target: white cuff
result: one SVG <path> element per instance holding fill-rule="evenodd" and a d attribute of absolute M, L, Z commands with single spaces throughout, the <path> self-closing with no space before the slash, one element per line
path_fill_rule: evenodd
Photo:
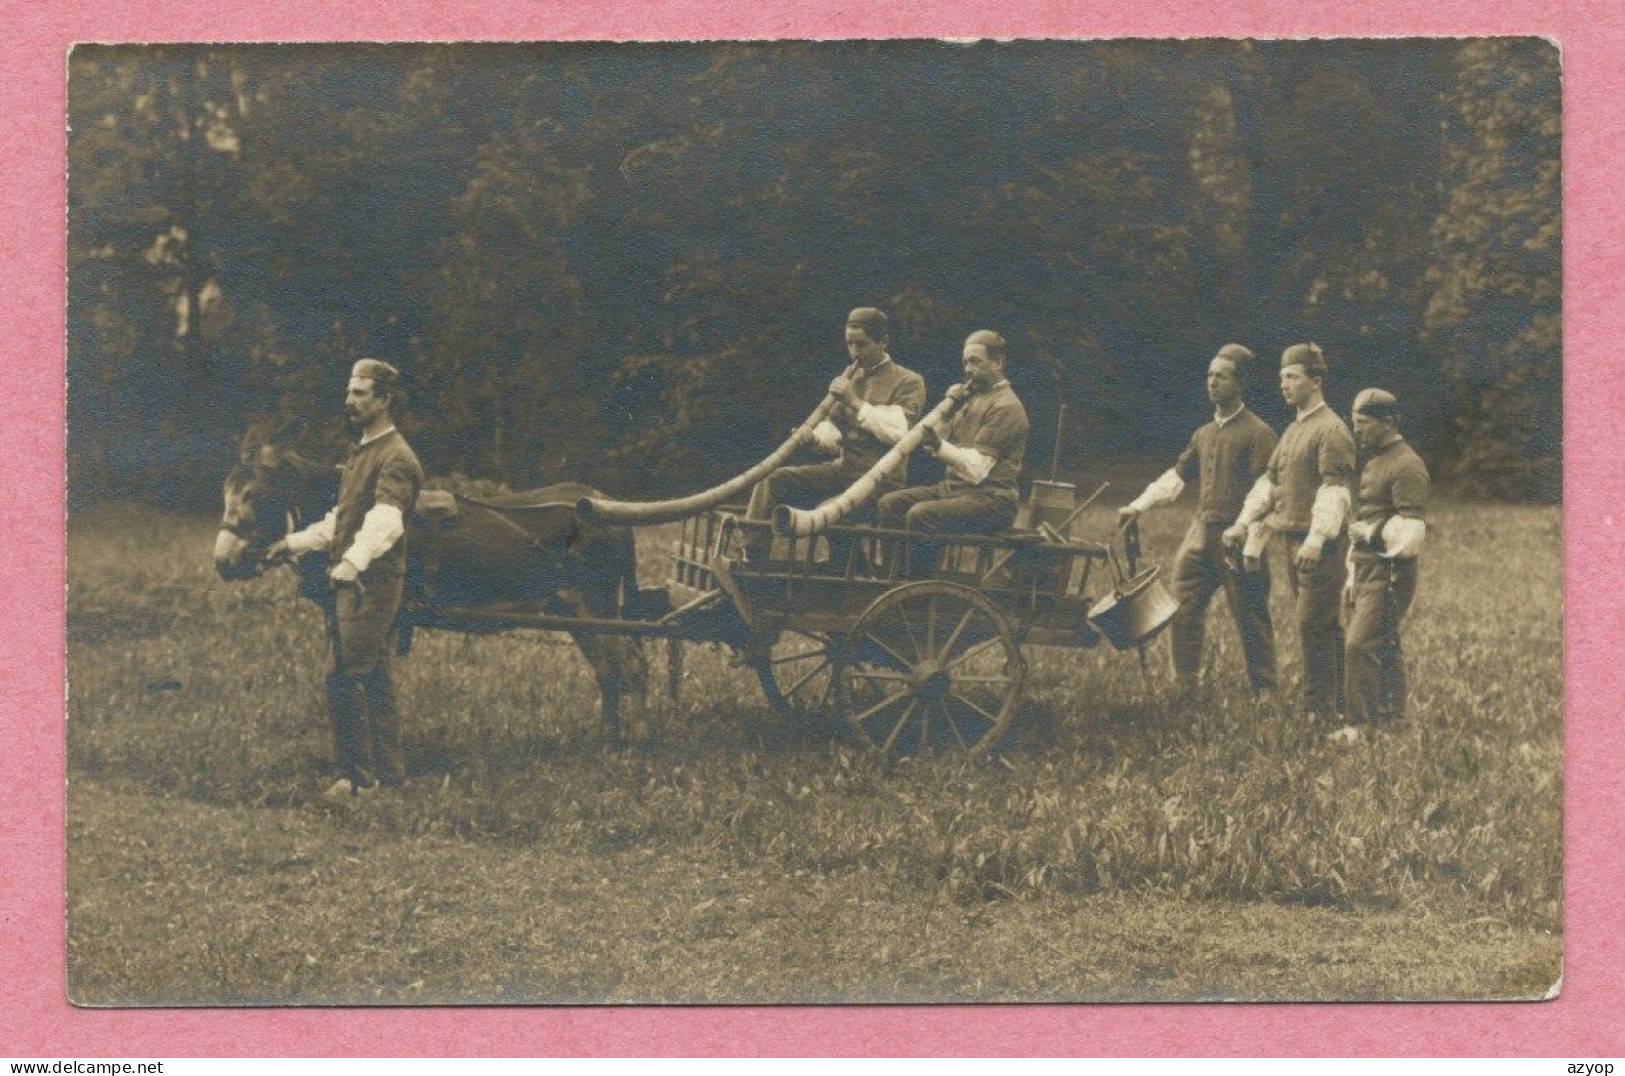
<path fill-rule="evenodd" d="M 1389 519 L 1382 529 L 1381 534 L 1384 551 L 1383 556 L 1396 559 L 1414 558 L 1419 554 L 1426 535 L 1426 525 L 1424 520 L 1398 516 Z"/>
<path fill-rule="evenodd" d="M 1248 525 L 1247 537 L 1244 544 L 1243 553 L 1244 557 L 1261 557 L 1266 549 L 1271 532 L 1259 521 Z"/>
<path fill-rule="evenodd" d="M 1250 526 L 1261 519 L 1268 511 L 1273 500 L 1274 486 L 1267 475 L 1261 475 L 1247 494 L 1241 511 L 1235 522 Z"/>
<path fill-rule="evenodd" d="M 362 525 L 350 547 L 340 558 L 349 562 L 360 572 L 364 572 L 374 559 L 388 551 L 405 533 L 403 518 L 399 508 L 386 504 L 375 504 L 364 517 Z"/>
<path fill-rule="evenodd" d="M 889 444 L 896 444 L 909 429 L 906 413 L 903 408 L 897 405 L 875 405 L 865 401 L 856 412 L 855 423 L 884 443 Z"/>
<path fill-rule="evenodd" d="M 974 485 L 979 485 L 986 479 L 996 460 L 977 449 L 957 446 L 943 440 L 936 456 L 952 472 L 958 477 Z"/>
<path fill-rule="evenodd" d="M 1309 540 L 1319 539 L 1317 546 L 1336 538 L 1343 528 L 1351 509 L 1351 499 L 1348 489 L 1340 485 L 1324 484 L 1317 491 L 1311 512 Z"/>
<path fill-rule="evenodd" d="M 1140 496 L 1130 503 L 1130 507 L 1142 512 L 1174 502 L 1183 491 L 1185 483 L 1175 470 L 1169 469 L 1147 486 Z"/>
<path fill-rule="evenodd" d="M 819 448 L 827 452 L 832 453 L 839 451 L 841 440 L 841 431 L 830 420 L 824 419 L 812 430 L 812 439 Z"/>
<path fill-rule="evenodd" d="M 320 521 L 301 531 L 287 535 L 286 541 L 289 550 L 295 557 L 313 551 L 325 550 L 331 545 L 336 519 L 336 510 L 327 513 Z"/>

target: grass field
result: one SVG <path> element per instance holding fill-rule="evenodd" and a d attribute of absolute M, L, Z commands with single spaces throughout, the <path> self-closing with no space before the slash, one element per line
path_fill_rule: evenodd
<path fill-rule="evenodd" d="M 655 718 L 637 745 L 613 752 L 599 743 L 594 681 L 567 639 L 535 634 L 472 638 L 424 632 L 398 670 L 414 783 L 405 792 L 338 806 L 320 798 L 329 747 L 321 696 L 323 624 L 286 573 L 228 586 L 209 567 L 213 522 L 127 507 L 98 509 L 69 520 L 68 965 L 73 1000 L 92 1005 L 480 1001 L 824 1001 L 1539 997 L 1561 977 L 1562 624 L 1559 510 L 1442 505 L 1434 515 L 1420 593 L 1405 630 L 1413 691 L 1409 725 L 1350 745 L 1332 743 L 1289 711 L 1247 701 L 1233 626 L 1220 604 L 1211 622 L 1212 691 L 1177 705 L 1163 698 L 1166 641 L 1155 644 L 1149 690 L 1132 654 L 1034 649 L 1027 705 L 1002 753 L 980 762 L 945 753 L 889 762 L 774 717 L 748 674 L 719 651 L 690 647 L 680 701 L 653 692 Z M 1184 517 L 1177 510 L 1147 517 L 1147 552 L 1171 556 Z M 645 583 L 662 578 L 664 532 L 640 534 Z M 1281 639 L 1286 669 L 1297 663 L 1289 631 Z M 649 648 L 655 684 L 663 683 L 660 648 Z"/>

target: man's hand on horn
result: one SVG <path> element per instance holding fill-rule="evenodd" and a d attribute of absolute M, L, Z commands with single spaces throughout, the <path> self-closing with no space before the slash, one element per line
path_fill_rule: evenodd
<path fill-rule="evenodd" d="M 857 393 L 852 380 L 844 375 L 839 375 L 832 380 L 828 389 L 828 394 L 850 410 L 856 411 L 863 402 Z"/>
<path fill-rule="evenodd" d="M 942 444 L 941 430 L 938 423 L 933 420 L 927 420 L 921 424 L 920 428 L 922 432 L 919 448 L 929 456 L 935 457 Z"/>

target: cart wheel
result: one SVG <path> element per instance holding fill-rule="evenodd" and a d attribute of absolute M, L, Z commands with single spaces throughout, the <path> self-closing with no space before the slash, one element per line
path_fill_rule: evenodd
<path fill-rule="evenodd" d="M 778 713 L 788 721 L 799 722 L 817 719 L 830 713 L 833 700 L 833 665 L 840 651 L 841 637 L 787 630 L 781 633 L 766 660 L 756 662 L 752 665 L 768 701 Z"/>
<path fill-rule="evenodd" d="M 849 725 L 868 743 L 883 751 L 907 752 L 935 746 L 955 747 L 979 753 L 995 746 L 1008 729 L 1022 694 L 1026 672 L 1019 645 L 1006 618 L 985 596 L 965 586 L 937 581 L 922 581 L 895 587 L 876 600 L 856 622 L 837 665 L 837 700 Z"/>

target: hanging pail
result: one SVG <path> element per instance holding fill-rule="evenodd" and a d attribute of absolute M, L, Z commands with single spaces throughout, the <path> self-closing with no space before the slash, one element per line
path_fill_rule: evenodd
<path fill-rule="evenodd" d="M 1088 620 L 1107 637 L 1118 650 L 1126 650 L 1145 644 L 1166 627 L 1179 608 L 1179 604 L 1157 579 L 1159 567 L 1153 566 L 1139 572 L 1093 606 L 1088 615 Z"/>

